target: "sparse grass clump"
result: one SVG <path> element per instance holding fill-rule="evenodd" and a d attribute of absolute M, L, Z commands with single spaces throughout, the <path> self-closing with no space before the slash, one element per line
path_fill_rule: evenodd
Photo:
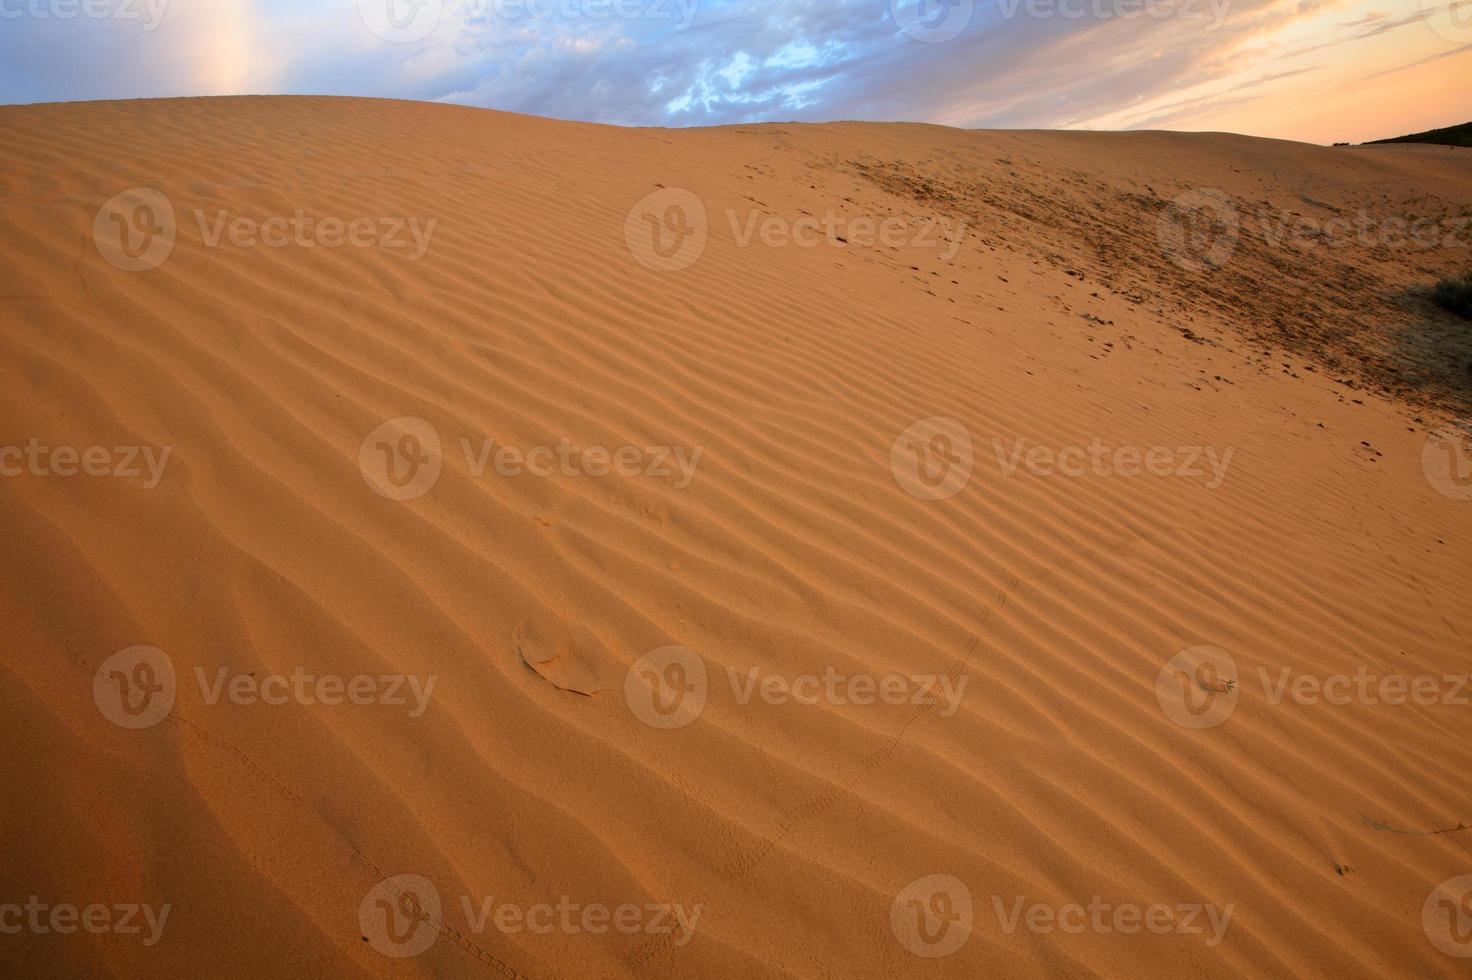
<path fill-rule="evenodd" d="M 1453 277 L 1441 280 L 1434 289 L 1433 297 L 1438 304 L 1450 311 L 1468 319 L 1472 319 L 1472 273 L 1459 277 Z"/>

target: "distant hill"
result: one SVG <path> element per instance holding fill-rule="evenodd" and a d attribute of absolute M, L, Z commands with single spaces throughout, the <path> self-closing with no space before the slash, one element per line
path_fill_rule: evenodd
<path fill-rule="evenodd" d="M 1453 146 L 1472 147 L 1472 121 L 1460 125 L 1389 139 L 1370 141 L 1370 144 L 1409 143 L 1436 144 Z"/>

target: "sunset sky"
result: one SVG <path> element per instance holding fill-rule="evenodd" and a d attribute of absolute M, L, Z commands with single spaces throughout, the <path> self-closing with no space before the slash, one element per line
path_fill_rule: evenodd
<path fill-rule="evenodd" d="M 0 0 L 0 103 L 195 95 L 307 93 L 398 97 L 459 103 L 572 119 L 631 125 L 689 126 L 773 120 L 912 120 L 964 127 L 1219 130 L 1319 142 L 1385 137 L 1472 120 L 1472 0 L 782 0 Z"/>

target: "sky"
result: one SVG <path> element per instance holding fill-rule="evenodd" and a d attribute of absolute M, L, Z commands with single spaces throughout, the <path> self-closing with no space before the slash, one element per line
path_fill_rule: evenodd
<path fill-rule="evenodd" d="M 420 99 L 619 125 L 692 126 L 768 121 L 905 120 L 972 128 L 1161 129 L 1234 132 L 1323 143 L 1393 136 L 1472 120 L 1472 0 L 0 0 L 0 103 L 233 94 L 332 94 Z"/>

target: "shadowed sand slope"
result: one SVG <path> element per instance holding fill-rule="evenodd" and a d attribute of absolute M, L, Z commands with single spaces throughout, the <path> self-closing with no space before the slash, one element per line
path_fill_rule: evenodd
<path fill-rule="evenodd" d="M 0 108 L 0 448 L 0 687 L 7 768 L 0 801 L 0 903 L 108 908 L 68 935 L 40 910 L 0 941 L 6 974 L 33 976 L 1459 976 L 1472 960 L 1472 910 L 1454 880 L 1472 873 L 1471 665 L 1472 457 L 1441 427 L 1468 404 L 1468 330 L 1426 302 L 1426 286 L 1469 262 L 1472 153 L 1413 146 L 1331 149 L 1221 135 L 966 132 L 912 125 L 760 126 L 697 131 L 618 130 L 435 105 L 334 99 L 253 98 Z"/>

